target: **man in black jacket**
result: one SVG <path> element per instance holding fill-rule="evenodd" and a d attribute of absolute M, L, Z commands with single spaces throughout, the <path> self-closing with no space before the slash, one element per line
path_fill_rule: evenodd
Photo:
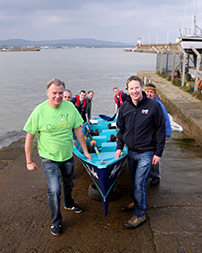
<path fill-rule="evenodd" d="M 134 200 L 134 216 L 124 224 L 128 228 L 134 228 L 146 221 L 147 201 L 147 182 L 149 178 L 151 170 L 151 164 L 158 164 L 162 155 L 165 143 L 165 121 L 163 112 L 160 105 L 157 101 L 148 98 L 143 90 L 143 84 L 141 79 L 137 76 L 131 76 L 127 81 L 126 86 L 129 96 L 120 108 L 117 121 L 117 125 L 119 129 L 118 135 L 117 148 L 115 155 L 115 157 L 119 157 L 125 143 L 128 147 L 128 160 L 131 184 Z"/>

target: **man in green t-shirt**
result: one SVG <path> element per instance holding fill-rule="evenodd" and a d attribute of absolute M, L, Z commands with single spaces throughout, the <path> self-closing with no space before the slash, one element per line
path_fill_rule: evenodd
<path fill-rule="evenodd" d="M 65 83 L 57 79 L 54 79 L 47 83 L 47 92 L 48 100 L 45 101 L 37 106 L 33 111 L 25 124 L 24 129 L 27 133 L 25 143 L 25 152 L 27 165 L 27 169 L 31 171 L 37 170 L 37 166 L 32 159 L 33 141 L 36 134 L 38 134 L 38 150 L 48 185 L 48 201 L 52 219 L 51 228 L 51 233 L 54 235 L 60 235 L 62 230 L 61 224 L 62 220 L 60 209 L 60 198 L 61 190 L 59 178 L 59 170 L 62 183 L 64 209 L 71 210 L 76 213 L 80 213 L 84 210 L 73 202 L 71 195 L 73 187 L 73 181 L 72 183 L 74 162 L 73 157 L 73 130 L 83 150 L 84 154 L 87 158 L 91 159 L 91 156 L 88 152 L 84 135 L 80 126 L 84 122 L 79 112 L 71 102 L 63 100 L 63 92 L 65 88 Z"/>

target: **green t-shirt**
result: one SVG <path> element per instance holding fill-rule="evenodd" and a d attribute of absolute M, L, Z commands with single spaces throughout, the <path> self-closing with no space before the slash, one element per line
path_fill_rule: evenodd
<path fill-rule="evenodd" d="M 72 157 L 73 145 L 73 129 L 79 127 L 83 120 L 79 112 L 71 102 L 65 101 L 62 102 L 59 108 L 55 109 L 49 106 L 47 99 L 46 101 L 38 105 L 33 111 L 27 121 L 24 127 L 25 131 L 35 135 L 38 133 L 38 152 L 41 157 L 55 161 L 61 162 L 69 159 Z"/>

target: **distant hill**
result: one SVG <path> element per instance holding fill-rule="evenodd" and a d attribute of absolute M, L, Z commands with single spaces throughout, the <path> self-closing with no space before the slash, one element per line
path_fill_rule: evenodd
<path fill-rule="evenodd" d="M 36 47 L 45 46 L 64 47 L 111 47 L 130 47 L 135 45 L 125 43 L 117 42 L 105 41 L 93 39 L 83 38 L 80 39 L 55 40 L 39 41 L 32 41 L 20 39 L 16 39 L 0 40 L 0 47 L 4 47 L 8 46 L 19 47 L 33 46 Z"/>

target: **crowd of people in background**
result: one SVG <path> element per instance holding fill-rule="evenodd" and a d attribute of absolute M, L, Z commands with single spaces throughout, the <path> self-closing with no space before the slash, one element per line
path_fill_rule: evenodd
<path fill-rule="evenodd" d="M 72 93 L 69 89 L 65 89 L 63 94 L 63 98 L 64 100 L 72 102 L 75 106 L 81 115 L 85 123 L 87 121 L 89 122 L 91 118 L 92 101 L 94 94 L 95 93 L 91 90 L 90 89 L 87 93 L 87 95 L 85 90 L 81 90 L 79 93 L 79 95 L 77 95 L 74 97 L 72 97 Z"/>

